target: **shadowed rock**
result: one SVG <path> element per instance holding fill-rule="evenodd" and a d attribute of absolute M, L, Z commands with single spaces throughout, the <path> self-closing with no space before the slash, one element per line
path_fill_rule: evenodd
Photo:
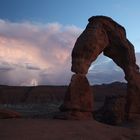
<path fill-rule="evenodd" d="M 78 74 L 74 74 L 72 77 L 71 82 L 69 86 L 65 95 L 64 103 L 63 104 L 60 108 L 61 111 L 64 112 L 65 112 L 65 119 L 75 119 L 79 120 L 86 119 L 92 119 L 93 103 L 92 91 L 89 85 L 89 83 L 85 75 Z"/>
<path fill-rule="evenodd" d="M 7 109 L 0 109 L 0 119 L 4 119 L 13 118 L 21 118 L 22 117 L 21 114 L 15 111 Z"/>
<path fill-rule="evenodd" d="M 128 82 L 127 87 L 128 85 L 127 92 L 127 101 L 125 109 L 126 117 L 129 118 L 133 118 L 133 116 L 140 115 L 140 77 L 139 68 L 136 62 L 135 56 L 134 47 L 127 38 L 126 35 L 125 28 L 120 25 L 111 19 L 111 18 L 103 16 L 94 16 L 89 19 L 89 22 L 86 28 L 83 32 L 78 38 L 73 49 L 72 54 L 72 66 L 71 70 L 77 74 L 82 74 L 86 75 L 90 66 L 93 61 L 95 61 L 99 54 L 103 52 L 104 55 L 112 59 L 118 66 L 122 68 L 125 74 L 125 78 Z"/>
<path fill-rule="evenodd" d="M 105 101 L 103 107 L 102 107 L 98 110 L 94 112 L 94 115 L 95 119 L 101 122 L 114 125 L 119 124 L 121 124 L 124 120 L 125 122 L 125 110 L 126 100 L 124 96 L 106 96 Z"/>

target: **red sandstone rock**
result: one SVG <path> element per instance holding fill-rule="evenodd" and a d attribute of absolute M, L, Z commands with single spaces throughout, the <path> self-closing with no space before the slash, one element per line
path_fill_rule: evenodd
<path fill-rule="evenodd" d="M 68 119 L 90 119 L 92 118 L 93 104 L 93 98 L 91 89 L 89 85 L 89 83 L 85 75 L 76 74 L 72 76 L 71 82 L 67 90 L 64 101 L 63 105 L 60 108 L 60 110 L 65 112 L 66 111 L 65 115 L 67 118 Z"/>
<path fill-rule="evenodd" d="M 21 118 L 21 114 L 15 111 L 14 111 L 7 109 L 0 109 L 0 119 L 4 119 L 13 118 Z"/>
<path fill-rule="evenodd" d="M 73 49 L 72 54 L 72 71 L 76 73 L 86 74 L 91 63 L 97 58 L 99 54 L 103 52 L 104 54 L 105 55 L 113 59 L 114 62 L 118 65 L 126 72 L 131 68 L 127 68 L 131 66 L 134 68 L 132 69 L 137 69 L 138 67 L 136 64 L 135 54 L 134 52 L 134 48 L 133 46 L 126 37 L 126 33 L 124 27 L 123 27 L 111 19 L 111 18 L 103 16 L 94 16 L 96 17 L 91 17 L 88 24 L 86 28 L 83 32 L 78 38 Z"/>
<path fill-rule="evenodd" d="M 125 119 L 125 110 L 126 100 L 124 96 L 106 96 L 104 104 L 100 109 L 94 112 L 94 115 L 95 119 L 99 121 L 104 123 L 116 125 L 117 124 L 121 124 Z"/>
<path fill-rule="evenodd" d="M 112 59 L 116 64 L 122 68 L 125 74 L 125 78 L 128 82 L 127 98 L 126 111 L 128 118 L 130 113 L 131 114 L 140 114 L 140 77 L 139 68 L 136 63 L 135 53 L 134 51 L 134 47 L 127 38 L 126 35 L 125 28 L 120 25 L 111 19 L 111 18 L 103 16 L 94 16 L 96 17 L 91 17 L 88 24 L 86 28 L 83 32 L 78 38 L 73 49 L 72 54 L 72 66 L 71 70 L 77 74 L 82 74 L 86 75 L 90 66 L 93 61 L 95 61 L 99 54 L 103 52 L 104 54 L 105 55 Z"/>

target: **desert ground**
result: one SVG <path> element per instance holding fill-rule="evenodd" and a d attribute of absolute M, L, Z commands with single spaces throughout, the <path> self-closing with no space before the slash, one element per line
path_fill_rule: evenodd
<path fill-rule="evenodd" d="M 54 117 L 59 111 L 59 107 L 63 101 L 65 91 L 66 91 L 67 87 L 63 86 L 59 87 L 44 87 L 46 86 L 40 87 L 9 87 L 1 86 L 0 91 L 0 109 L 6 109 L 15 111 L 21 114 L 21 118 L 14 118 L 0 119 L 0 140 L 140 140 L 140 119 L 133 121 L 129 121 L 122 123 L 118 125 L 111 125 L 99 122 L 93 118 L 93 120 L 85 120 L 81 121 L 75 120 L 66 120 L 54 119 Z M 104 84 L 105 85 L 97 85 L 93 87 L 94 101 L 95 101 L 94 108 L 95 110 L 99 108 L 103 105 L 104 100 L 106 96 L 119 95 L 125 95 L 126 85 L 121 83 L 116 82 L 108 85 Z"/>
<path fill-rule="evenodd" d="M 126 127 L 118 126 L 112 126 L 100 123 L 94 120 L 88 121 L 76 121 L 68 120 L 40 119 L 8 119 L 2 120 L 1 118 L 0 123 L 0 139 L 3 140 L 139 140 L 140 138 L 140 129 L 139 125 L 137 121 L 137 125 L 133 123 Z"/>

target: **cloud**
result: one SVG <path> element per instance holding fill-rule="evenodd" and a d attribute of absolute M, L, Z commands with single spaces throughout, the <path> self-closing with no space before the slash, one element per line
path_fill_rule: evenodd
<path fill-rule="evenodd" d="M 9 71 L 13 69 L 15 68 L 13 66 L 8 64 L 8 63 L 0 61 L 0 72 L 5 71 Z"/>
<path fill-rule="evenodd" d="M 27 86 L 32 85 L 43 84 L 58 85 L 62 85 L 69 84 L 72 73 L 70 70 L 71 64 L 71 51 L 77 38 L 82 31 L 83 30 L 73 25 L 69 26 L 64 26 L 58 23 L 50 23 L 46 24 L 36 23 L 29 22 L 15 23 L 8 21 L 0 20 L 0 80 L 0 84 L 17 85 L 25 85 Z M 123 72 L 119 67 L 114 64 L 112 60 L 102 55 L 100 55 L 90 68 L 87 76 L 91 84 L 108 83 L 114 81 L 124 81 L 124 76 Z M 137 54 L 137 62 L 140 66 L 140 54 Z"/>
<path fill-rule="evenodd" d="M 28 63 L 26 64 L 25 64 L 27 69 L 32 70 L 40 70 L 40 68 L 32 64 Z"/>
<path fill-rule="evenodd" d="M 71 59 L 70 61 L 70 55 L 76 39 L 79 35 L 83 29 L 73 26 L 64 26 L 58 23 L 54 23 L 44 24 L 27 22 L 19 23 L 15 23 L 7 21 L 0 20 L 0 75 L 3 75 L 0 80 L 0 84 L 19 85 L 29 85 L 33 81 L 37 81 L 38 84 L 66 84 L 71 75 L 70 68 Z"/>
<path fill-rule="evenodd" d="M 140 53 L 136 53 L 136 62 L 139 66 L 140 68 Z"/>
<path fill-rule="evenodd" d="M 97 58 L 97 59 L 91 66 L 89 70 L 88 77 L 90 83 L 93 84 L 109 83 L 115 81 L 123 81 L 123 82 L 125 81 L 124 77 L 124 73 L 122 69 L 115 64 L 112 60 L 113 59 L 111 59 L 107 57 L 102 54 Z"/>
<path fill-rule="evenodd" d="M 95 84 L 108 83 L 116 81 L 126 82 L 127 81 L 123 78 L 125 77 L 123 70 L 112 61 L 113 60 L 107 57 L 102 54 L 97 58 L 98 59 L 94 62 L 93 62 L 89 70 L 88 77 L 90 84 Z M 136 53 L 136 62 L 140 67 L 140 53 Z"/>

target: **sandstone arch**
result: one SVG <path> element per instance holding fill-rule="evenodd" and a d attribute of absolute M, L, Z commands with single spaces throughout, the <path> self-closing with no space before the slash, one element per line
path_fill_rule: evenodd
<path fill-rule="evenodd" d="M 126 114 L 126 116 L 130 118 L 139 114 L 140 114 L 140 77 L 139 68 L 136 63 L 134 48 L 134 47 L 127 38 L 126 35 L 125 28 L 120 25 L 116 22 L 111 19 L 111 18 L 103 16 L 94 16 L 89 19 L 89 22 L 86 28 L 83 32 L 78 38 L 73 49 L 72 54 L 72 66 L 71 70 L 77 74 L 83 75 L 85 76 L 86 75 L 91 64 L 97 58 L 99 54 L 103 52 L 105 56 L 106 56 L 112 59 L 118 66 L 122 68 L 125 74 L 125 78 L 128 82 L 127 87 L 127 99 L 126 97 L 127 102 L 125 110 Z M 64 108 L 68 108 L 66 106 L 67 100 L 65 100 L 65 104 L 63 104 Z"/>

